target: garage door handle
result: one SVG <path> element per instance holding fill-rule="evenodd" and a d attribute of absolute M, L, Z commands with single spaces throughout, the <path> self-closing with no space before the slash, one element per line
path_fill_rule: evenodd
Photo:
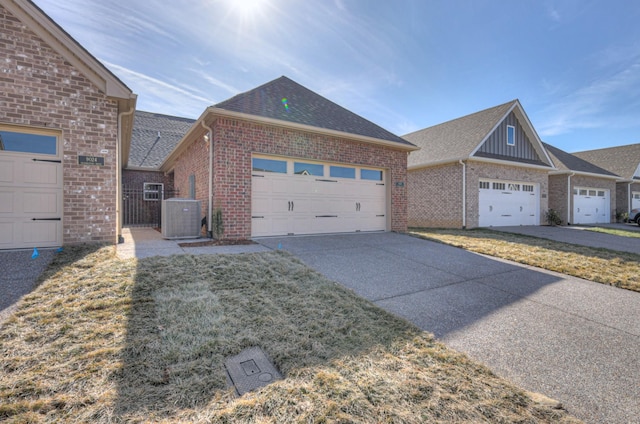
<path fill-rule="evenodd" d="M 56 160 L 40 159 L 33 158 L 32 160 L 35 162 L 37 161 L 44 162 L 56 163 L 60 163 L 63 161 L 59 160 Z"/>
<path fill-rule="evenodd" d="M 288 211 L 291 211 L 291 201 L 288 201 Z"/>
<path fill-rule="evenodd" d="M 252 219 L 256 219 L 260 218 L 262 219 L 265 217 L 263 216 L 252 216 Z"/>
<path fill-rule="evenodd" d="M 338 182 L 337 180 L 321 179 L 316 179 L 316 181 L 325 182 Z"/>
<path fill-rule="evenodd" d="M 314 217 L 319 218 L 329 218 L 329 217 L 333 218 L 337 218 L 339 216 L 335 215 L 317 215 Z"/>
<path fill-rule="evenodd" d="M 294 211 L 294 203 L 295 202 L 291 201 L 291 211 Z"/>
<path fill-rule="evenodd" d="M 61 221 L 61 218 L 32 218 L 32 221 Z"/>

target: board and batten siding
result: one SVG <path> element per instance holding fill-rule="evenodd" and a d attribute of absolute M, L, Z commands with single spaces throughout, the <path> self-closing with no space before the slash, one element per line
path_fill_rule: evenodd
<path fill-rule="evenodd" d="M 477 153 L 483 156 L 492 156 L 509 157 L 531 161 L 541 162 L 540 158 L 526 134 L 523 128 L 518 121 L 514 113 L 512 111 L 499 125 L 480 148 Z M 515 126 L 515 145 L 511 146 L 507 144 L 507 126 Z"/>

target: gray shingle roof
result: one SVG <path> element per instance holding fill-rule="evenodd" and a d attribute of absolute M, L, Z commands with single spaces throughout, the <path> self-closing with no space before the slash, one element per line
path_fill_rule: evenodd
<path fill-rule="evenodd" d="M 408 166 L 414 166 L 437 162 L 451 161 L 470 157 L 472 153 L 517 102 L 517 99 L 503 104 L 415 132 L 402 136 L 422 149 L 411 153 L 408 160 Z"/>
<path fill-rule="evenodd" d="M 413 146 L 409 142 L 350 111 L 338 105 L 284 76 L 244 93 L 239 94 L 214 106 L 221 109 L 321 128 L 359 135 L 397 143 L 407 146 Z"/>
<path fill-rule="evenodd" d="M 612 172 L 606 170 L 595 165 L 594 164 L 546 143 L 542 143 L 556 166 L 560 170 L 565 170 L 579 172 L 584 172 L 594 174 L 600 174 L 604 176 L 618 176 Z"/>
<path fill-rule="evenodd" d="M 573 155 L 588 161 L 600 167 L 610 171 L 626 179 L 632 179 L 640 164 L 640 143 L 634 144 L 607 148 L 580 152 L 574 152 Z"/>
<path fill-rule="evenodd" d="M 129 159 L 128 166 L 142 167 L 147 168 L 154 169 L 158 168 L 178 143 L 191 127 L 196 120 L 193 119 L 171 116 L 141 111 L 136 111 L 135 114 L 132 133 L 131 148 Z"/>

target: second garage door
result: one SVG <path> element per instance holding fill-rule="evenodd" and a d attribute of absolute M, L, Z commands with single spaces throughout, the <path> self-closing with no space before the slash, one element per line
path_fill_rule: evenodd
<path fill-rule="evenodd" d="M 331 233 L 366 231 L 385 231 L 387 226 L 385 170 L 337 164 L 323 163 L 282 158 L 254 157 L 252 161 L 252 236 L 264 236 Z"/>
<path fill-rule="evenodd" d="M 538 184 L 497 180 L 479 180 L 479 227 L 500 226 L 533 225 L 539 225 L 539 191 Z"/>
<path fill-rule="evenodd" d="M 585 224 L 606 223 L 610 223 L 609 190 L 594 188 L 576 187 L 573 192 L 573 216 L 574 224 Z"/>

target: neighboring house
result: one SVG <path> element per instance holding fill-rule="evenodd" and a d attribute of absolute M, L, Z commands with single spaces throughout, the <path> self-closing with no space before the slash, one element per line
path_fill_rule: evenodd
<path fill-rule="evenodd" d="M 573 155 L 588 161 L 621 177 L 616 184 L 616 210 L 620 213 L 629 212 L 633 209 L 640 208 L 640 143 L 628 145 L 587 151 L 577 152 L 573 153 Z"/>
<path fill-rule="evenodd" d="M 407 140 L 418 146 L 420 150 L 411 153 L 408 160 L 408 225 L 418 227 L 460 227 L 464 228 L 519 225 L 539 225 L 548 207 L 548 172 L 555 169 L 541 141 L 518 100 L 510 102 L 403 136 Z"/>
<path fill-rule="evenodd" d="M 549 208 L 554 209 L 565 223 L 572 224 L 584 224 L 609 223 L 615 221 L 616 199 L 616 182 L 620 177 L 587 161 L 548 144 L 544 145 L 558 171 L 552 171 L 549 176 Z"/>
<path fill-rule="evenodd" d="M 2 140 L 0 154 L 0 249 L 42 247 L 88 242 L 116 242 L 120 229 L 119 214 L 121 194 L 120 170 L 127 159 L 136 98 L 130 89 L 29 0 L 0 0 L 0 88 L 2 95 L 0 106 L 0 136 Z"/>
<path fill-rule="evenodd" d="M 123 172 L 123 225 L 128 226 L 141 225 L 154 226 L 159 225 L 160 218 L 161 202 L 164 198 L 174 197 L 176 193 L 174 189 L 172 176 L 159 171 L 160 166 L 193 124 L 196 120 L 141 111 L 136 111 L 133 126 L 129 159 Z M 181 193 L 185 197 L 193 196 L 193 193 Z"/>
<path fill-rule="evenodd" d="M 416 149 L 414 145 L 285 77 L 280 78 L 206 109 L 160 168 L 162 172 L 173 173 L 175 186 L 181 194 L 190 193 L 203 204 L 202 217 L 209 217 L 209 230 L 212 230 L 210 217 L 217 211 L 221 212 L 225 239 L 239 239 L 260 236 L 368 231 L 405 231 L 407 227 L 407 200 L 406 191 L 407 153 Z"/>

